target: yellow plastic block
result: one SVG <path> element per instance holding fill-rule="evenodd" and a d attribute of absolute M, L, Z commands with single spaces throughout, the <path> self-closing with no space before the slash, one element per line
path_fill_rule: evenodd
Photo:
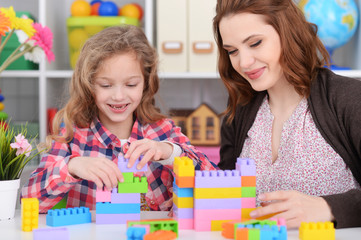
<path fill-rule="evenodd" d="M 250 212 L 251 212 L 257 208 L 242 208 L 241 211 L 241 219 L 251 219 L 250 214 L 249 216 Z"/>
<path fill-rule="evenodd" d="M 224 198 L 241 198 L 241 187 L 236 187 L 234 188 L 195 188 L 194 191 L 194 198 L 199 199 L 205 199 Z"/>
<path fill-rule="evenodd" d="M 39 202 L 37 198 L 22 198 L 21 201 L 21 209 L 22 229 L 23 231 L 28 232 L 38 228 L 39 208 Z"/>
<path fill-rule="evenodd" d="M 193 208 L 194 204 L 194 198 L 192 197 L 178 197 L 174 192 L 173 195 L 173 203 L 179 208 Z"/>
<path fill-rule="evenodd" d="M 299 239 L 302 240 L 320 240 L 318 239 L 327 240 L 335 240 L 335 231 L 334 226 L 332 222 L 316 222 L 318 223 L 310 222 L 302 222 L 300 227 L 299 230 Z"/>
<path fill-rule="evenodd" d="M 223 230 L 222 225 L 224 223 L 232 221 L 233 220 L 211 220 L 211 231 L 221 231 Z"/>
<path fill-rule="evenodd" d="M 193 160 L 187 157 L 175 157 L 173 165 L 173 169 L 176 176 L 193 177 L 195 176 L 195 168 L 193 164 Z"/>

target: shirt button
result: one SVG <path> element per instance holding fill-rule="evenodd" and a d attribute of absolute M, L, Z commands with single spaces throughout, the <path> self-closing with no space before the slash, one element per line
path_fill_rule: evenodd
<path fill-rule="evenodd" d="M 154 201 L 150 201 L 150 202 L 153 206 L 155 203 Z"/>

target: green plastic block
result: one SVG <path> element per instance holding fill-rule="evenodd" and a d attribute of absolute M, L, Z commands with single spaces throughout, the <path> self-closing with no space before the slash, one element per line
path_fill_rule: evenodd
<path fill-rule="evenodd" d="M 142 178 L 137 177 L 133 177 L 133 182 L 118 182 L 118 193 L 146 193 L 148 190 L 148 185 L 147 178 L 145 177 L 140 177 Z"/>
<path fill-rule="evenodd" d="M 243 187 L 241 188 L 242 194 L 242 198 L 255 197 L 256 197 L 256 187 Z"/>
<path fill-rule="evenodd" d="M 132 183 L 134 178 L 134 176 L 133 172 L 123 172 L 122 174 L 124 179 L 124 183 Z"/>
<path fill-rule="evenodd" d="M 178 238 L 178 222 L 175 220 L 152 220 L 148 221 L 144 220 L 146 221 L 128 221 L 127 223 L 128 227 L 135 225 L 149 225 L 150 227 L 150 233 L 160 230 L 168 230 L 172 231 L 176 233 Z"/>
<path fill-rule="evenodd" d="M 248 239 L 251 240 L 260 240 L 260 229 L 253 228 L 249 228 L 248 231 Z"/>
<path fill-rule="evenodd" d="M 63 196 L 63 199 L 60 201 L 52 208 L 53 210 L 58 209 L 66 208 L 67 200 L 67 194 L 64 198 Z"/>

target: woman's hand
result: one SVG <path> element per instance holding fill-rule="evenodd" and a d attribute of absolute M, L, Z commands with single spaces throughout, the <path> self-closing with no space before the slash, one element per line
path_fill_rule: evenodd
<path fill-rule="evenodd" d="M 160 142 L 148 139 L 141 139 L 143 140 L 138 140 L 131 143 L 124 157 L 129 159 L 128 167 L 132 167 L 137 159 L 143 154 L 143 158 L 137 166 L 138 169 L 140 169 L 146 164 L 150 161 L 156 161 L 166 159 L 170 157 L 173 151 L 173 147 L 170 143 L 164 142 Z"/>
<path fill-rule="evenodd" d="M 255 218 L 271 214 L 276 214 L 272 217 L 279 218 L 283 218 L 286 220 L 287 228 L 298 228 L 301 224 L 301 222 L 316 222 L 333 221 L 334 219 L 329 206 L 323 198 L 304 194 L 297 191 L 277 191 L 273 192 L 260 194 L 258 198 L 262 201 L 268 202 L 264 204 L 260 204 L 264 207 L 259 208 L 249 214 L 253 218 Z"/>
<path fill-rule="evenodd" d="M 68 170 L 71 175 L 77 178 L 85 179 L 86 180 L 93 181 L 97 186 L 100 190 L 104 186 L 109 190 L 118 186 L 118 181 L 123 183 L 123 177 L 117 165 L 112 161 L 106 158 L 100 157 L 76 157 L 71 159 L 68 163 Z"/>

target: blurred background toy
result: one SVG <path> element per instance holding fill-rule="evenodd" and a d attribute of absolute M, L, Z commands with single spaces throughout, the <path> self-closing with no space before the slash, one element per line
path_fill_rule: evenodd
<path fill-rule="evenodd" d="M 99 10 L 98 9 L 99 16 L 118 16 L 118 9 L 117 5 L 113 2 L 109 1 L 104 1 L 100 3 Z"/>
<path fill-rule="evenodd" d="M 99 14 L 99 8 L 101 4 L 101 1 L 97 1 L 97 2 L 91 4 L 91 13 L 90 15 L 94 16 L 98 16 Z"/>
<path fill-rule="evenodd" d="M 143 16 L 143 11 L 142 7 L 138 4 L 134 3 L 130 3 L 122 6 L 122 7 L 119 11 L 119 15 L 133 18 L 137 18 L 137 19 L 141 20 Z"/>
<path fill-rule="evenodd" d="M 77 0 L 73 2 L 71 6 L 71 15 L 74 16 L 89 16 L 91 12 L 91 7 L 89 3 L 87 1 L 83 0 Z"/>

